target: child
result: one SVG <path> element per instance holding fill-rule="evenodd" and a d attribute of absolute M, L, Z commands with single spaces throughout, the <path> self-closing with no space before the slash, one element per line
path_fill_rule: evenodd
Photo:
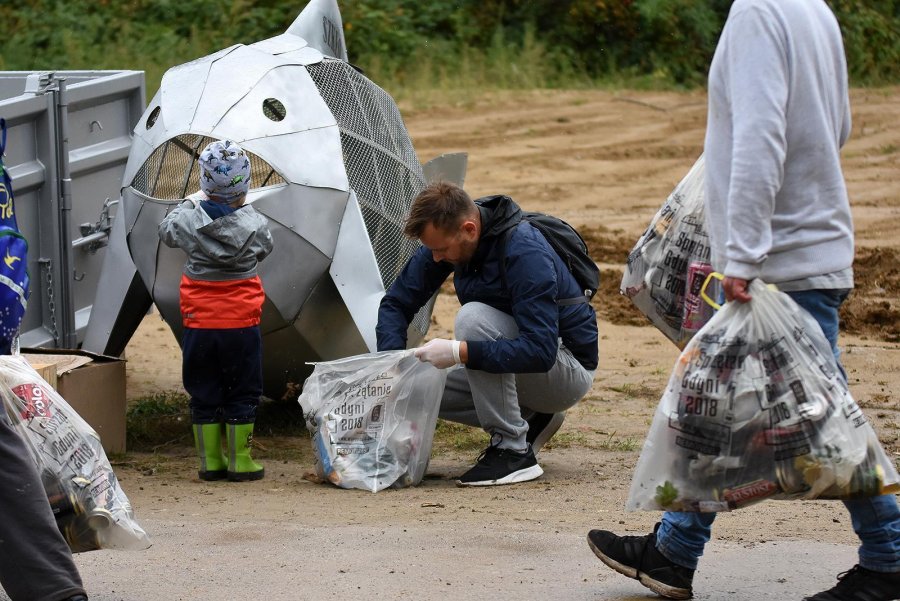
<path fill-rule="evenodd" d="M 180 285 L 180 303 L 184 329 L 182 338 L 184 386 L 189 395 L 195 445 L 200 459 L 199 477 L 204 480 L 246 481 L 263 479 L 265 469 L 250 458 L 250 447 L 256 411 L 262 391 L 262 364 L 260 320 L 265 295 L 256 265 L 272 251 L 273 245 L 266 218 L 244 203 L 250 183 L 250 161 L 242 149 L 229 139 L 210 143 L 199 155 L 200 188 L 206 200 L 186 200 L 166 215 L 159 227 L 159 236 L 167 246 L 182 248 L 188 255 Z M 227 431 L 228 457 L 222 455 L 222 421 Z"/>

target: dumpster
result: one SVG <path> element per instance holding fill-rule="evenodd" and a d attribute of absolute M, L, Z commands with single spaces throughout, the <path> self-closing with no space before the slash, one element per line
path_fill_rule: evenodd
<path fill-rule="evenodd" d="M 0 117 L 6 119 L 9 128 L 4 162 L 12 179 L 18 225 L 29 244 L 28 267 L 31 280 L 31 294 L 19 336 L 22 347 L 75 349 L 82 343 L 98 284 L 113 219 L 118 208 L 122 181 L 132 141 L 132 132 L 145 107 L 144 73 L 140 71 L 94 71 L 0 72 Z"/>

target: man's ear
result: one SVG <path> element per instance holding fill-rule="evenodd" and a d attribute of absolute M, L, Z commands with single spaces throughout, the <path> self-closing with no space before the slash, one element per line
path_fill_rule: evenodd
<path fill-rule="evenodd" d="M 474 220 L 470 219 L 466 219 L 460 226 L 461 230 L 467 237 L 471 239 L 476 236 L 478 231 L 478 227 Z"/>

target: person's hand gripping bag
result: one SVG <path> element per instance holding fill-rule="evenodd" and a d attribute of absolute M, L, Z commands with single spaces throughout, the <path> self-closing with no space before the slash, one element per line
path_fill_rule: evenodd
<path fill-rule="evenodd" d="M 429 461 L 436 422 L 447 373 L 415 358 L 413 349 L 365 354 L 334 361 L 316 363 L 312 374 L 307 378 L 298 401 L 302 407 L 316 457 L 316 469 L 319 476 L 342 488 L 356 488 L 377 492 L 390 486 L 399 487 L 416 485 L 422 480 Z"/>
<path fill-rule="evenodd" d="M 664 334 L 681 349 L 712 315 L 713 310 L 700 299 L 701 287 L 708 274 L 712 272 L 709 241 L 705 223 L 704 197 L 705 175 L 705 162 L 702 154 L 687 174 L 668 197 L 628 255 L 619 292 L 630 298 L 637 308 Z M 718 283 L 714 282 L 708 292 L 711 296 L 717 294 Z"/>
<path fill-rule="evenodd" d="M 900 491 L 900 477 L 893 462 L 887 457 L 866 417 L 855 402 L 818 323 L 787 295 L 770 289 L 757 279 L 750 285 L 751 302 L 728 302 L 695 336 L 680 355 L 659 404 L 636 468 L 626 505 L 627 510 L 729 511 L 767 499 L 841 499 Z"/>
<path fill-rule="evenodd" d="M 95 431 L 77 413 L 28 363 L 23 356 L 0 356 L 0 397 L 10 422 L 25 441 L 39 473 L 59 528 L 72 551 L 77 553 L 99 549 L 117 549 L 140 550 L 150 546 L 150 539 L 136 520 L 130 503 L 119 483 Z"/>

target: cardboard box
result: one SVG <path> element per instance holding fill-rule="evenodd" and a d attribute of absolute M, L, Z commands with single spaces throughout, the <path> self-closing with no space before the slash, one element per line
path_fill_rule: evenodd
<path fill-rule="evenodd" d="M 55 390 L 58 384 L 57 373 L 57 369 L 55 364 L 51 362 L 47 362 L 45 358 L 36 359 L 35 360 L 40 362 L 33 362 L 29 360 L 30 365 L 40 376 L 46 382 Z"/>
<path fill-rule="evenodd" d="M 124 452 L 126 444 L 126 373 L 124 360 L 80 350 L 50 349 L 22 349 L 21 353 L 35 370 L 39 373 L 98 434 L 106 452 Z"/>

